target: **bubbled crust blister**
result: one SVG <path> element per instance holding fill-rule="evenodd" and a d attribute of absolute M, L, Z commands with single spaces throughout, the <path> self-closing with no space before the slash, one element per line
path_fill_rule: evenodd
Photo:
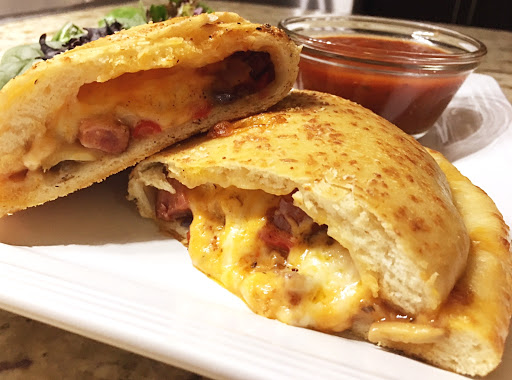
<path fill-rule="evenodd" d="M 295 80 L 298 68 L 299 50 L 281 30 L 267 25 L 253 24 L 233 13 L 222 12 L 185 18 L 176 18 L 163 22 L 138 26 L 92 42 L 58 55 L 50 60 L 39 62 L 26 72 L 7 83 L 0 92 L 0 177 L 4 177 L 0 192 L 0 215 L 37 205 L 100 181 L 112 174 L 120 171 L 173 143 L 210 127 L 218 121 L 240 117 L 265 109 L 274 104 L 287 94 Z M 52 130 L 51 116 L 69 97 L 76 97 L 81 86 L 86 83 L 107 81 L 128 72 L 172 67 L 180 65 L 187 67 L 199 67 L 222 60 L 237 50 L 264 51 L 270 53 L 275 69 L 275 79 L 265 90 L 264 94 L 257 93 L 238 101 L 234 107 L 228 107 L 219 112 L 213 111 L 209 117 L 182 125 L 178 129 L 166 131 L 154 139 L 149 139 L 131 145 L 127 151 L 113 158 L 107 157 L 94 162 L 82 164 L 79 169 L 74 167 L 68 172 L 50 176 L 35 175 L 22 181 L 9 181 L 6 177 L 23 169 L 23 156 L 36 138 Z"/>
<path fill-rule="evenodd" d="M 455 206 L 444 174 L 429 154 L 413 139 L 385 120 L 352 102 L 330 95 L 305 91 L 295 91 L 266 113 L 249 117 L 234 123 L 231 136 L 194 140 L 150 158 L 138 167 L 132 175 L 133 183 L 154 163 L 164 162 L 171 175 L 190 188 L 208 182 L 248 189 L 261 189 L 272 194 L 287 194 L 298 188 L 294 196 L 296 203 L 317 222 L 329 226 L 329 234 L 347 248 L 367 284 L 375 294 L 412 313 L 435 309 L 446 297 L 461 274 L 466 263 L 469 241 L 465 227 Z M 151 207 L 139 203 L 139 209 L 145 209 L 146 216 L 151 216 Z"/>

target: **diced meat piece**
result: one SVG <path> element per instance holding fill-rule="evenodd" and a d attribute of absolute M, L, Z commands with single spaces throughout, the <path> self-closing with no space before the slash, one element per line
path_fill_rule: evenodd
<path fill-rule="evenodd" d="M 273 224 L 267 223 L 258 233 L 259 238 L 270 248 L 286 254 L 288 254 L 290 250 L 294 245 L 291 233 L 279 229 Z"/>
<path fill-rule="evenodd" d="M 283 213 L 279 212 L 279 208 L 273 207 L 275 208 L 272 208 L 268 209 L 266 215 L 268 223 L 272 224 L 277 228 L 286 232 L 291 233 L 291 226 L 290 224 Z"/>
<path fill-rule="evenodd" d="M 287 219 L 286 218 L 282 213 L 275 213 L 273 217 L 272 218 L 272 222 L 278 229 L 291 233 L 291 226 Z"/>
<path fill-rule="evenodd" d="M 140 120 L 135 126 L 132 133 L 132 138 L 139 139 L 144 138 L 161 132 L 162 130 L 161 126 L 157 123 L 153 121 L 149 120 Z"/>
<path fill-rule="evenodd" d="M 251 68 L 251 72 L 250 74 L 253 79 L 257 81 L 264 77 L 268 81 L 267 84 L 275 78 L 274 67 L 269 53 L 265 52 L 248 52 L 245 56 L 245 62 L 247 62 Z"/>
<path fill-rule="evenodd" d="M 287 255 L 292 247 L 299 242 L 308 240 L 310 237 L 325 229 L 316 223 L 302 210 L 293 204 L 293 199 L 291 194 L 280 197 L 278 206 L 268 209 L 266 216 L 267 222 L 263 228 L 259 231 L 259 238 L 269 247 Z M 301 226 L 300 231 L 301 236 L 293 236 L 295 230 L 292 225 Z"/>
<path fill-rule="evenodd" d="M 213 99 L 216 104 L 225 104 L 233 102 L 243 97 L 254 93 L 261 90 L 275 79 L 275 69 L 269 53 L 265 52 L 249 51 L 240 51 L 231 55 L 226 61 L 226 68 L 222 71 L 218 73 L 218 79 L 213 88 Z"/>
<path fill-rule="evenodd" d="M 303 210 L 293 204 L 293 199 L 290 195 L 286 197 L 282 197 L 280 201 L 278 211 L 294 220 L 298 224 L 307 219 L 311 219 Z"/>
<path fill-rule="evenodd" d="M 180 219 L 188 219 L 192 217 L 192 213 L 190 209 L 189 202 L 186 193 L 186 187 L 174 179 L 170 179 L 169 181 L 175 190 L 174 194 L 164 190 L 158 190 L 155 203 L 155 211 L 157 218 L 167 221 L 174 221 Z"/>
<path fill-rule="evenodd" d="M 130 131 L 129 127 L 112 118 L 104 117 L 96 117 L 82 120 L 79 127 L 78 136 L 79 141 L 84 147 L 97 149 L 107 153 L 115 154 L 119 154 L 125 151 L 128 147 L 130 136 Z"/>
<path fill-rule="evenodd" d="M 277 208 L 272 208 L 267 211 L 267 220 L 274 225 L 279 229 L 290 233 L 291 229 L 290 220 L 295 222 L 296 226 L 306 220 L 311 221 L 311 218 L 302 210 L 294 205 L 293 204 L 293 199 L 290 194 L 280 198 L 279 204 Z"/>

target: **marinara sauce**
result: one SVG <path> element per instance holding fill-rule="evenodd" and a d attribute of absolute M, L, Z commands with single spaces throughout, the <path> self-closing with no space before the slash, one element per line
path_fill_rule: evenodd
<path fill-rule="evenodd" d="M 469 71 L 438 74 L 434 69 L 426 73 L 409 64 L 414 61 L 414 57 L 446 57 L 449 52 L 436 47 L 414 41 L 368 36 L 359 36 L 341 35 L 321 38 L 322 43 L 332 55 L 317 53 L 310 49 L 304 49 L 301 58 L 297 87 L 307 89 L 330 93 L 349 99 L 366 107 L 390 121 L 409 134 L 419 136 L 432 126 L 439 117 L 469 73 Z M 351 51 L 361 53 L 377 54 L 384 59 L 382 63 L 363 58 L 347 60 L 343 57 L 347 57 Z M 402 61 L 401 56 L 407 57 L 407 62 Z M 343 58 L 337 58 L 337 53 Z"/>

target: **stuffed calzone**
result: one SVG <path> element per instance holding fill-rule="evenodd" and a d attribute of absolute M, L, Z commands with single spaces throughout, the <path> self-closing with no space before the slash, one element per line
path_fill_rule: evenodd
<path fill-rule="evenodd" d="M 206 130 L 219 121 L 242 117 L 266 109 L 286 96 L 295 81 L 300 49 L 288 39 L 285 33 L 274 27 L 250 23 L 234 13 L 212 13 L 138 26 L 83 45 L 36 64 L 28 71 L 10 81 L 0 92 L 0 179 L 0 216 L 54 199 L 90 185 L 126 168 L 176 142 L 196 133 Z"/>
<path fill-rule="evenodd" d="M 138 164 L 130 175 L 129 198 L 135 201 L 141 216 L 155 219 L 161 228 L 187 244 L 194 265 L 245 301 L 255 313 L 290 324 L 330 332 L 350 331 L 375 343 L 394 348 L 447 369 L 470 375 L 486 374 L 499 364 L 508 330 L 512 289 L 508 229 L 492 201 L 479 189 L 474 186 L 438 153 L 428 152 L 420 144 L 393 125 L 359 105 L 335 96 L 307 91 L 295 91 L 267 112 L 233 122 L 219 122 L 206 134 L 166 150 Z M 482 313 L 483 303 L 492 313 Z"/>

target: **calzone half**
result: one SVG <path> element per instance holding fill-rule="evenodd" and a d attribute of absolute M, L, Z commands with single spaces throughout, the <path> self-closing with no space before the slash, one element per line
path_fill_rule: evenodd
<path fill-rule="evenodd" d="M 86 44 L 36 64 L 28 71 L 8 82 L 0 92 L 0 216 L 54 199 L 90 185 L 126 168 L 174 143 L 191 135 L 206 130 L 219 121 L 241 117 L 266 109 L 286 96 L 294 83 L 298 69 L 299 49 L 281 30 L 267 25 L 252 24 L 234 13 L 212 13 L 138 26 Z"/>
<path fill-rule="evenodd" d="M 492 201 L 436 152 L 428 152 L 412 138 L 385 120 L 354 103 L 331 95 L 305 91 L 295 91 L 267 112 L 236 121 L 219 123 L 206 134 L 164 151 L 138 164 L 131 174 L 128 197 L 135 201 L 142 216 L 155 219 L 162 229 L 181 239 L 188 247 L 193 264 L 238 296 L 256 313 L 290 324 L 330 332 L 350 331 L 375 343 L 394 348 L 447 369 L 470 375 L 485 375 L 499 364 L 508 330 L 512 289 L 508 229 Z"/>

